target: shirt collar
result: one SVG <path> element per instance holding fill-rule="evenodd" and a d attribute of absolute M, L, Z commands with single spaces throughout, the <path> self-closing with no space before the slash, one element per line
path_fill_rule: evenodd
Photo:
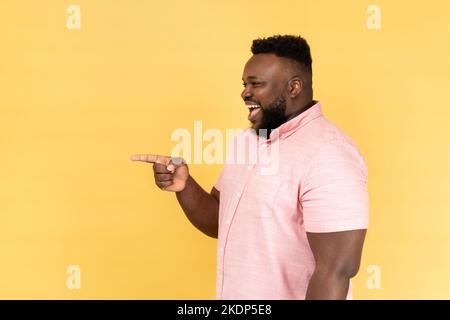
<path fill-rule="evenodd" d="M 316 102 L 313 106 L 304 111 L 295 117 L 291 119 L 272 131 L 270 135 L 268 140 L 272 142 L 276 141 L 279 138 L 284 139 L 308 123 L 313 120 L 323 115 L 321 106 L 320 102 Z"/>

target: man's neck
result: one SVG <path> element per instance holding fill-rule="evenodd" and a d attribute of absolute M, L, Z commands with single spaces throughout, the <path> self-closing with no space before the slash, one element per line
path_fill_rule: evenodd
<path fill-rule="evenodd" d="M 298 109 L 289 115 L 288 116 L 287 121 L 288 121 L 307 110 L 317 103 L 318 102 L 314 100 L 310 100 L 310 101 L 304 104 Z"/>

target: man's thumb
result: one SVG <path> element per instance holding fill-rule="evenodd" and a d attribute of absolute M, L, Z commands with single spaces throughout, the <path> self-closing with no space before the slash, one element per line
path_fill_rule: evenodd
<path fill-rule="evenodd" d="M 176 168 L 182 166 L 186 164 L 186 161 L 181 157 L 172 157 L 170 162 L 167 167 L 167 170 L 171 171 L 173 173 L 175 169 Z"/>

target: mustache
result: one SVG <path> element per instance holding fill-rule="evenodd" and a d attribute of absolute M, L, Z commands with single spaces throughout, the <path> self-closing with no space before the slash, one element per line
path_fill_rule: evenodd
<path fill-rule="evenodd" d="M 260 105 L 261 104 L 257 102 L 250 99 L 244 99 L 244 102 L 251 102 L 251 103 Z"/>

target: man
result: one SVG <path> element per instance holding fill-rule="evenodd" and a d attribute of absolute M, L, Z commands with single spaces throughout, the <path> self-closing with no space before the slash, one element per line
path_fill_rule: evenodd
<path fill-rule="evenodd" d="M 294 36 L 274 36 L 253 41 L 251 57 L 244 67 L 242 97 L 249 110 L 249 117 L 252 127 L 240 135 L 236 139 L 253 139 L 260 146 L 277 145 L 279 162 L 276 174 L 262 174 L 260 162 L 253 165 L 227 163 L 216 184 L 209 193 L 203 190 L 190 175 L 186 164 L 174 161 L 169 157 L 150 155 L 134 155 L 132 160 L 154 163 L 153 167 L 156 184 L 163 190 L 174 192 L 187 217 L 194 226 L 207 235 L 218 239 L 217 274 L 217 299 L 340 299 L 351 298 L 350 280 L 358 272 L 368 220 L 367 169 L 362 156 L 348 137 L 323 116 L 320 103 L 313 100 L 311 58 L 309 46 L 303 38 Z"/>

